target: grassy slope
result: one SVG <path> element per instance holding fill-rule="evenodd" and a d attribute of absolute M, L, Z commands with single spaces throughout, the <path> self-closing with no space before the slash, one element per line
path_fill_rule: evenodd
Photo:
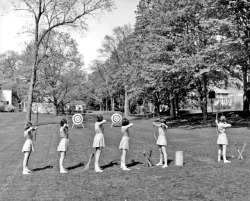
<path fill-rule="evenodd" d="M 1 124 L 0 137 L 0 200 L 111 200 L 208 200 L 249 200 L 250 177 L 249 158 L 249 145 L 243 153 L 244 161 L 237 161 L 238 155 L 233 143 L 242 144 L 245 140 L 250 145 L 249 132 L 246 128 L 233 128 L 227 131 L 230 144 L 228 148 L 228 156 L 233 156 L 231 164 L 216 163 L 217 156 L 216 135 L 214 128 L 206 128 L 189 130 L 176 128 L 169 129 L 167 150 L 169 158 L 169 168 L 165 169 L 158 167 L 148 168 L 141 152 L 153 150 L 152 159 L 154 164 L 158 162 L 158 150 L 154 140 L 151 120 L 133 120 L 134 126 L 130 129 L 131 137 L 131 147 L 127 159 L 127 163 L 132 170 L 126 173 L 119 168 L 120 152 L 118 148 L 121 136 L 119 127 L 110 128 L 110 118 L 105 126 L 105 138 L 106 146 L 103 152 L 100 163 L 105 168 L 103 173 L 95 173 L 93 169 L 93 161 L 87 173 L 82 171 L 88 160 L 88 156 L 92 151 L 92 143 L 94 135 L 94 120 L 93 116 L 87 116 L 86 129 L 78 128 L 70 129 L 70 148 L 65 160 L 65 165 L 69 170 L 69 174 L 60 174 L 58 166 L 59 154 L 55 151 L 60 140 L 58 135 L 60 118 L 46 115 L 39 116 L 39 123 L 43 124 L 39 128 L 35 148 L 30 159 L 30 167 L 35 171 L 30 175 L 22 175 L 22 163 L 23 157 L 21 150 L 24 141 L 23 136 L 24 114 L 20 113 L 14 114 L 0 113 Z M 184 151 L 184 167 L 174 166 L 175 152 L 180 150 Z"/>

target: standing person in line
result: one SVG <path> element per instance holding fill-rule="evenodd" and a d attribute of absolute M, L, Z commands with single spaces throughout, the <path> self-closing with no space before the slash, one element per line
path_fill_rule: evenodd
<path fill-rule="evenodd" d="M 226 150 L 228 143 L 228 141 L 226 133 L 226 128 L 231 127 L 231 124 L 228 124 L 227 125 L 225 116 L 221 116 L 219 122 L 216 119 L 215 123 L 217 124 L 218 133 L 217 131 L 218 136 L 217 143 L 219 145 L 218 156 L 218 162 L 222 161 L 221 160 L 221 156 L 223 156 L 223 159 L 224 163 L 231 163 L 231 161 L 227 160 L 226 155 Z"/>
<path fill-rule="evenodd" d="M 160 123 L 153 122 L 153 125 L 159 127 L 158 131 L 159 131 L 158 139 L 157 140 L 156 144 L 157 144 L 159 148 L 160 158 L 159 163 L 156 164 L 156 166 L 162 166 L 162 168 L 164 168 L 168 167 L 167 158 L 167 154 L 166 150 L 167 144 L 166 134 L 168 126 L 166 124 L 164 119 L 162 117 L 160 120 Z"/>
<path fill-rule="evenodd" d="M 28 166 L 29 156 L 30 158 L 31 151 L 34 151 L 33 142 L 33 132 L 36 131 L 37 127 L 33 127 L 31 122 L 27 122 L 25 125 L 24 130 L 24 136 L 26 139 L 26 140 L 23 146 L 22 151 L 24 153 L 23 168 L 23 174 L 30 174 L 31 170 L 29 170 L 27 166 Z"/>
<path fill-rule="evenodd" d="M 102 150 L 103 147 L 105 147 L 104 134 L 104 129 L 102 124 L 106 122 L 106 120 L 103 120 L 103 116 L 99 114 L 98 116 L 97 114 L 97 120 L 95 124 L 95 134 L 96 132 L 93 142 L 93 148 L 95 148 L 95 172 L 102 172 L 104 171 L 100 169 L 99 164 L 99 160 Z"/>
<path fill-rule="evenodd" d="M 61 140 L 57 148 L 57 151 L 60 152 L 60 157 L 59 161 L 60 173 L 68 173 L 68 170 L 64 168 L 63 163 L 64 163 L 64 159 L 67 151 L 68 151 L 69 143 L 68 134 L 69 136 L 68 131 L 68 127 L 69 127 L 67 123 L 67 121 L 66 119 L 62 119 L 60 123 L 60 132 Z"/>
<path fill-rule="evenodd" d="M 125 118 L 122 120 L 122 124 L 121 131 L 123 135 L 121 142 L 120 141 L 119 149 L 122 149 L 121 162 L 121 168 L 124 170 L 129 170 L 131 169 L 127 168 L 125 161 L 126 161 L 126 156 L 127 152 L 129 149 L 129 130 L 128 130 L 132 125 L 133 127 L 133 123 L 129 123 L 129 120 Z"/>

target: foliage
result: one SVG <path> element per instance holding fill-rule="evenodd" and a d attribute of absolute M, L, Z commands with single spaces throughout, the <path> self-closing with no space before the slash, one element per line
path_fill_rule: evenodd
<path fill-rule="evenodd" d="M 69 34 L 60 33 L 56 32 L 51 32 L 48 40 L 44 43 L 42 43 L 41 49 L 43 49 L 46 56 L 41 63 L 38 74 L 38 79 L 37 86 L 35 92 L 35 97 L 41 102 L 46 102 L 53 103 L 58 113 L 59 109 L 64 109 L 65 104 L 69 102 L 73 99 L 77 99 L 77 89 L 80 88 L 85 81 L 85 72 L 81 69 L 83 66 L 82 57 L 78 51 L 76 42 L 71 38 Z"/>
<path fill-rule="evenodd" d="M 87 1 L 77 0 L 49 0 L 51 1 L 43 0 L 34 1 L 18 0 L 10 1 L 15 9 L 15 10 L 22 11 L 28 16 L 28 19 L 33 19 L 32 28 L 27 30 L 34 34 L 33 35 L 34 39 L 33 38 L 34 45 L 32 70 L 28 94 L 28 105 L 26 117 L 26 121 L 31 121 L 31 113 L 33 97 L 33 94 L 37 79 L 37 71 L 41 62 L 44 58 L 45 55 L 41 54 L 41 45 L 45 39 L 49 37 L 51 31 L 57 28 L 62 27 L 67 27 L 76 28 L 81 30 L 85 30 L 86 26 L 87 17 L 91 15 L 95 14 L 101 11 L 110 10 L 113 6 L 112 0 L 91 0 Z"/>

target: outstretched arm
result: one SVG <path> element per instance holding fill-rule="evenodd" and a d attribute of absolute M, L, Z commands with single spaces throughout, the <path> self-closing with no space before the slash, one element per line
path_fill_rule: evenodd
<path fill-rule="evenodd" d="M 159 123 L 153 122 L 153 125 L 160 127 L 161 125 L 161 123 Z"/>
<path fill-rule="evenodd" d="M 106 122 L 106 120 L 102 120 L 101 122 L 97 122 L 97 123 L 99 126 Z"/>
<path fill-rule="evenodd" d="M 126 129 L 128 129 L 128 128 L 133 126 L 133 123 L 131 123 L 128 125 L 123 127 Z"/>
<path fill-rule="evenodd" d="M 31 127 L 25 131 L 24 132 L 24 137 L 28 136 L 30 133 L 31 132 L 32 132 L 38 128 L 36 127 Z"/>

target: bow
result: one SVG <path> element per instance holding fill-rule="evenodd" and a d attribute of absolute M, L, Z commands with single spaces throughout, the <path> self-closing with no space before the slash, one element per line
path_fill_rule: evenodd
<path fill-rule="evenodd" d="M 155 125 L 153 124 L 154 137 L 157 142 L 157 139 L 155 131 Z"/>
<path fill-rule="evenodd" d="M 215 119 L 216 125 L 216 132 L 218 136 L 218 111 L 216 111 L 216 121 Z"/>
<path fill-rule="evenodd" d="M 37 106 L 37 111 L 36 115 L 37 113 L 36 118 L 36 127 L 38 127 L 38 104 Z M 35 131 L 34 138 L 34 142 L 36 142 L 37 128 Z"/>

